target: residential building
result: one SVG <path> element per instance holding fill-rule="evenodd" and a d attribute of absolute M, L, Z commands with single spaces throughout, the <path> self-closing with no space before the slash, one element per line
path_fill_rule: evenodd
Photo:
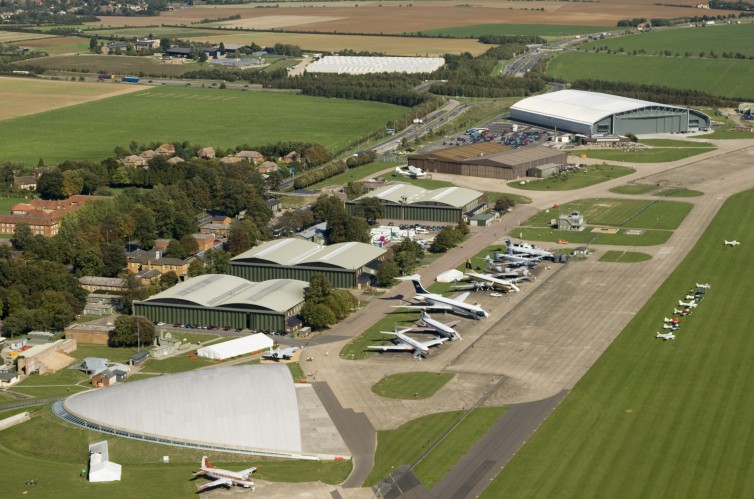
<path fill-rule="evenodd" d="M 106 196 L 75 195 L 63 200 L 47 200 L 35 199 L 24 203 L 20 203 L 12 207 L 10 215 L 0 215 L 0 234 L 14 234 L 17 223 L 24 223 L 28 224 L 33 234 L 48 237 L 54 236 L 58 233 L 61 221 L 65 215 L 76 211 L 88 202 L 111 199 Z"/>
<path fill-rule="evenodd" d="M 215 150 L 211 147 L 202 147 L 198 152 L 198 157 L 204 159 L 214 159 L 216 155 L 216 154 Z"/>

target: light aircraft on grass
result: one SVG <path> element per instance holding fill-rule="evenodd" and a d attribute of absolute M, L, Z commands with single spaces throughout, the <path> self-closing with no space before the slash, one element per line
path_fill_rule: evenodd
<path fill-rule="evenodd" d="M 402 330 L 393 332 L 387 332 L 381 331 L 381 333 L 395 336 L 394 345 L 380 345 L 382 346 L 372 345 L 366 347 L 371 350 L 390 351 L 408 351 L 414 353 L 414 358 L 425 358 L 430 355 L 429 347 L 439 345 L 448 339 L 443 337 L 424 342 L 412 338 L 405 333 L 409 332 L 413 328 L 407 328 Z"/>
<path fill-rule="evenodd" d="M 664 322 L 667 323 L 672 323 L 676 324 L 680 322 L 680 319 L 676 317 L 672 318 L 664 318 Z"/>
<path fill-rule="evenodd" d="M 696 287 L 702 289 L 708 289 L 712 286 L 708 283 L 704 283 L 702 284 L 696 283 Z"/>
<path fill-rule="evenodd" d="M 692 300 L 686 303 L 682 302 L 684 301 L 679 300 L 679 305 L 685 307 L 692 308 L 696 308 L 697 306 L 697 304 L 695 300 Z"/>
<path fill-rule="evenodd" d="M 681 315 L 689 315 L 691 312 L 689 308 L 687 308 L 680 310 L 676 308 L 674 308 L 674 313 Z"/>
<path fill-rule="evenodd" d="M 666 329 L 676 330 L 680 329 L 680 324 L 663 324 L 663 328 Z"/>
<path fill-rule="evenodd" d="M 201 462 L 201 470 L 193 474 L 194 478 L 205 476 L 215 480 L 203 485 L 198 488 L 198 492 L 222 485 L 228 487 L 235 485 L 241 486 L 247 488 L 253 488 L 254 483 L 250 478 L 251 474 L 258 468 L 253 467 L 237 472 L 216 468 L 209 462 L 207 456 L 203 456 Z"/>
<path fill-rule="evenodd" d="M 671 332 L 662 334 L 664 333 L 657 332 L 656 334 L 656 338 L 661 338 L 666 341 L 669 340 L 674 340 L 676 336 L 676 335 Z"/>
<path fill-rule="evenodd" d="M 724 240 L 724 245 L 729 246 L 736 246 L 741 244 L 739 241 L 735 240 L 730 241 Z"/>
<path fill-rule="evenodd" d="M 463 293 L 454 299 L 445 297 L 435 293 L 430 293 L 422 286 L 419 275 L 398 278 L 402 280 L 411 280 L 417 294 L 414 299 L 419 303 L 404 305 L 394 306 L 394 308 L 403 308 L 425 310 L 439 310 L 450 311 L 471 316 L 475 319 L 486 318 L 490 315 L 478 305 L 464 302 L 470 294 L 469 292 Z"/>
<path fill-rule="evenodd" d="M 507 247 L 507 254 L 528 255 L 532 257 L 547 258 L 553 258 L 553 254 L 549 251 L 539 248 L 527 243 L 511 243 L 510 239 L 506 239 L 505 243 Z"/>
<path fill-rule="evenodd" d="M 288 348 L 282 349 L 278 348 L 274 350 L 272 349 L 262 355 L 262 359 L 275 360 L 289 360 L 293 356 L 295 352 L 301 349 L 302 347 L 294 346 Z"/>

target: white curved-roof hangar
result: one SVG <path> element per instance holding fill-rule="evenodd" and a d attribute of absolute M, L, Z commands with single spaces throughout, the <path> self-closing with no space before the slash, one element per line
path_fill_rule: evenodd
<path fill-rule="evenodd" d="M 307 266 L 327 267 L 337 269 L 356 270 L 385 254 L 386 250 L 362 242 L 345 242 L 325 246 L 299 238 L 286 238 L 264 242 L 238 255 L 232 259 L 233 262 L 256 261 L 290 267 Z"/>
<path fill-rule="evenodd" d="M 65 399 L 64 406 L 68 413 L 99 426 L 150 436 L 202 445 L 296 455 L 302 453 L 302 439 L 298 404 L 294 384 L 288 368 L 284 365 L 271 364 L 221 367 L 162 376 L 75 394 Z"/>
<path fill-rule="evenodd" d="M 675 133 L 691 131 L 710 127 L 710 118 L 698 111 L 682 107 L 602 93 L 567 89 L 526 98 L 511 106 L 510 115 L 512 119 L 544 126 L 590 135 L 602 133 L 609 134 L 621 134 L 632 132 L 637 134 L 652 133 Z"/>
<path fill-rule="evenodd" d="M 147 299 L 143 302 L 154 303 L 196 305 L 204 307 L 224 307 L 258 309 L 263 309 L 279 312 L 286 312 L 303 301 L 304 289 L 310 284 L 304 281 L 289 279 L 274 279 L 261 282 L 253 282 L 234 276 L 222 274 L 208 274 L 200 276 L 193 277 Z"/>

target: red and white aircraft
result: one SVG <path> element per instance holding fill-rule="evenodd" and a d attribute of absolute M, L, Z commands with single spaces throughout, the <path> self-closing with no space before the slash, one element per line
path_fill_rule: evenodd
<path fill-rule="evenodd" d="M 250 478 L 251 474 L 258 468 L 253 467 L 237 472 L 216 468 L 209 462 L 207 456 L 203 456 L 201 462 L 201 470 L 193 474 L 194 478 L 205 476 L 215 480 L 199 487 L 198 492 L 222 485 L 228 487 L 235 485 L 241 486 L 247 488 L 253 488 L 254 483 Z"/>

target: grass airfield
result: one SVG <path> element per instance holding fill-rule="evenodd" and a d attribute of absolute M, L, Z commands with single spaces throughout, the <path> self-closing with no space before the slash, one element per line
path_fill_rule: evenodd
<path fill-rule="evenodd" d="M 754 339 L 748 326 L 754 322 L 752 299 L 754 272 L 746 249 L 754 245 L 754 236 L 745 223 L 754 205 L 754 189 L 731 197 L 694 248 L 538 431 L 492 483 L 481 497 L 639 497 L 644 498 L 691 497 L 753 497 L 754 483 L 750 479 L 754 466 L 750 451 L 754 443 L 751 419 L 754 409 L 750 387 L 754 379 L 750 360 L 754 355 Z M 663 321 L 696 282 L 709 282 L 712 286 L 692 316 L 683 319 L 675 341 L 664 341 L 654 338 Z M 723 239 L 741 240 L 741 247 L 723 246 Z"/>

